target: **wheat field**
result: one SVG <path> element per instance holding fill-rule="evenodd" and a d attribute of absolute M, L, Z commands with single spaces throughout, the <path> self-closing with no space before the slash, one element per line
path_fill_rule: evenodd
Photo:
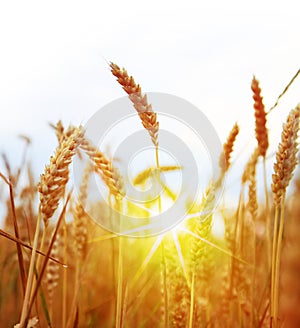
<path fill-rule="evenodd" d="M 24 160 L 19 167 L 12 166 L 3 154 L 5 171 L 0 172 L 2 188 L 1 200 L 6 209 L 0 241 L 0 317 L 1 327 L 115 327 L 119 328 L 166 327 L 200 328 L 205 327 L 300 327 L 300 282 L 300 241 L 298 235 L 300 231 L 300 175 L 298 171 L 298 141 L 300 105 L 296 105 L 283 120 L 280 142 L 273 160 L 273 171 L 269 172 L 266 163 L 269 155 L 269 141 L 268 112 L 265 108 L 260 83 L 254 76 L 248 93 L 253 96 L 253 118 L 255 125 L 256 146 L 248 156 L 248 161 L 239 180 L 240 193 L 235 207 L 217 206 L 217 196 L 228 173 L 236 164 L 235 142 L 239 138 L 240 128 L 237 122 L 233 124 L 219 157 L 219 175 L 206 186 L 199 202 L 188 207 L 188 216 L 179 224 L 165 233 L 139 238 L 110 232 L 94 222 L 92 214 L 103 216 L 103 222 L 117 220 L 114 213 L 149 218 L 154 207 L 161 213 L 166 196 L 176 201 L 176 193 L 162 181 L 161 175 L 183 170 L 179 165 L 160 165 L 159 138 L 159 117 L 132 76 L 115 64 L 110 62 L 111 72 L 127 95 L 151 141 L 156 165 L 139 172 L 131 183 L 143 189 L 150 180 L 161 185 L 165 195 L 149 200 L 146 207 L 140 208 L 126 198 L 126 184 L 118 163 L 86 137 L 84 126 L 66 126 L 60 121 L 52 127 L 57 139 L 57 145 L 39 178 L 32 172 L 31 160 Z M 91 178 L 99 179 L 106 189 L 108 202 L 112 212 L 100 201 L 89 199 Z M 75 194 L 72 178 L 72 164 L 75 158 L 84 164 L 79 189 Z M 222 218 L 224 233 L 218 237 L 212 229 L 215 215 Z M 27 136 L 23 136 L 26 151 L 31 142 Z M 258 197 L 258 188 L 263 188 L 263 197 Z M 277 101 L 288 91 L 289 84 Z M 268 175 L 272 175 L 272 183 L 268 183 Z"/>

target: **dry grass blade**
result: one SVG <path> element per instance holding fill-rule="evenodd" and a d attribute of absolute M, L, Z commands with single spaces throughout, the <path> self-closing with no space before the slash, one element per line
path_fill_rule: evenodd
<path fill-rule="evenodd" d="M 156 148 L 158 145 L 158 140 L 159 122 L 157 122 L 157 115 L 153 110 L 151 104 L 148 103 L 147 97 L 144 93 L 143 95 L 140 85 L 135 82 L 133 77 L 128 75 L 127 71 L 124 68 L 122 69 L 114 63 L 110 63 L 111 72 L 117 79 L 117 80 L 124 90 L 129 96 L 129 98 L 132 102 L 141 120 L 143 125 L 150 135 L 152 141 Z"/>
<path fill-rule="evenodd" d="M 276 108 L 279 103 L 280 99 L 284 96 L 289 89 L 290 87 L 299 75 L 300 73 L 300 68 L 292 78 L 290 81 L 279 96 L 278 97 L 276 100 L 275 104 L 269 109 L 268 114 L 275 108 Z"/>
<path fill-rule="evenodd" d="M 133 185 L 140 185 L 144 183 L 149 179 L 152 174 L 154 169 L 151 167 L 144 170 L 137 175 L 135 177 L 133 180 Z"/>
<path fill-rule="evenodd" d="M 19 244 L 24 247 L 31 250 L 33 249 L 32 246 L 17 238 L 6 232 L 1 229 L 0 230 L 0 235 L 1 235 L 6 238 L 14 242 Z M 66 265 L 62 263 L 62 262 L 53 257 L 49 257 L 50 260 L 59 264 L 65 267 L 66 267 Z M 46 254 L 39 250 L 36 250 L 37 253 L 43 256 L 46 256 Z"/>
<path fill-rule="evenodd" d="M 173 165 L 175 166 L 160 166 L 159 169 L 158 169 L 155 167 L 151 167 L 144 170 L 137 175 L 136 176 L 133 180 L 133 185 L 137 185 L 142 184 L 149 178 L 150 178 L 152 174 L 159 170 L 161 172 L 167 172 L 181 170 L 181 166 L 177 166 Z"/>
<path fill-rule="evenodd" d="M 255 126 L 256 137 L 258 144 L 259 154 L 265 158 L 266 154 L 269 144 L 268 137 L 268 132 L 266 126 L 266 121 L 267 123 L 266 116 L 265 107 L 263 103 L 263 98 L 261 95 L 261 89 L 259 85 L 259 81 L 254 77 L 253 78 L 251 88 L 253 92 L 253 96 L 255 113 L 255 118 L 256 128 Z"/>
<path fill-rule="evenodd" d="M 16 239 L 20 239 L 19 234 L 19 230 L 17 221 L 15 205 L 14 196 L 13 186 L 11 182 L 0 172 L 0 176 L 5 182 L 9 187 L 10 202 L 11 206 L 13 223 L 15 235 Z M 23 255 L 20 244 L 16 243 L 18 258 L 19 267 L 22 285 L 23 290 L 23 294 L 25 294 L 26 284 L 26 276 L 24 262 Z"/>

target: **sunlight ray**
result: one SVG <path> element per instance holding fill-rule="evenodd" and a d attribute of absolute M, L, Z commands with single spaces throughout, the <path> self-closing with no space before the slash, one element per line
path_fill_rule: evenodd
<path fill-rule="evenodd" d="M 220 247 L 200 236 L 187 229 L 179 229 L 182 231 L 187 233 L 200 240 L 214 248 L 231 257 L 237 260 L 242 263 L 249 265 L 250 265 L 249 263 L 244 260 L 239 258 L 235 256 L 230 252 Z"/>
<path fill-rule="evenodd" d="M 172 231 L 172 235 L 174 243 L 175 244 L 179 259 L 182 267 L 187 284 L 190 289 L 190 281 L 188 277 L 188 274 L 186 266 L 184 260 L 182 252 L 180 243 L 178 239 L 178 237 L 175 231 Z"/>
<path fill-rule="evenodd" d="M 109 234 L 106 234 L 93 239 L 88 240 L 87 243 L 93 243 L 107 240 L 112 239 L 118 237 L 118 235 L 113 233 Z"/>
<path fill-rule="evenodd" d="M 162 241 L 164 237 L 164 233 L 163 235 L 158 236 L 151 249 L 141 265 L 130 283 L 130 287 L 134 285 L 137 281 L 141 275 L 144 271 L 148 264 L 158 248 Z"/>

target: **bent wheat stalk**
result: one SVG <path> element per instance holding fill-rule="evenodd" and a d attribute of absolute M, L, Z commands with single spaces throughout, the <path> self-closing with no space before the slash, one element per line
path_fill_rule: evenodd
<path fill-rule="evenodd" d="M 266 160 L 266 155 L 269 145 L 268 135 L 268 131 L 266 125 L 267 121 L 266 117 L 267 115 L 263 101 L 263 98 L 261 94 L 261 89 L 259 85 L 259 81 L 254 76 L 252 81 L 251 88 L 253 92 L 254 107 L 255 113 L 255 132 L 258 145 L 258 149 L 259 155 L 263 157 L 264 183 L 265 194 L 266 206 L 266 223 L 265 221 L 266 229 L 267 251 L 267 256 L 268 268 L 270 267 L 271 245 L 271 239 L 270 234 L 271 226 L 269 206 L 269 196 L 267 183 Z"/>
<path fill-rule="evenodd" d="M 50 163 L 45 168 L 45 172 L 41 175 L 39 184 L 38 185 L 38 189 L 40 196 L 40 210 L 41 218 L 43 219 L 45 227 L 43 231 L 41 245 L 41 251 L 43 247 L 47 229 L 50 219 L 58 208 L 60 200 L 64 197 L 67 183 L 69 179 L 69 166 L 79 146 L 83 140 L 84 133 L 81 126 L 77 128 L 71 126 L 65 133 L 61 124 L 61 137 L 58 136 L 60 142 L 54 154 L 50 159 Z M 39 270 L 39 260 L 36 265 Z M 67 274 L 64 271 L 64 276 Z"/>
<path fill-rule="evenodd" d="M 147 97 L 144 93 L 143 95 L 140 85 L 136 83 L 133 77 L 128 75 L 127 71 L 124 68 L 122 69 L 111 61 L 110 66 L 112 74 L 116 77 L 118 82 L 123 88 L 123 89 L 128 95 L 141 120 L 144 127 L 148 132 L 151 138 L 152 143 L 155 147 L 155 159 L 156 163 L 157 173 L 156 177 L 158 182 L 160 181 L 160 169 L 159 158 L 158 139 L 159 123 L 157 120 L 157 114 L 153 110 L 151 104 L 148 103 Z M 163 292 L 164 313 L 165 323 L 165 327 L 169 327 L 168 300 L 168 295 L 166 277 L 167 267 L 166 269 L 165 250 L 164 241 L 163 239 L 160 246 L 161 248 L 162 259 L 161 264 L 162 268 Z M 159 194 L 158 198 L 158 209 L 159 213 L 162 211 L 161 198 Z"/>
<path fill-rule="evenodd" d="M 281 248 L 284 223 L 284 209 L 286 190 L 293 175 L 293 172 L 297 163 L 297 156 L 298 146 L 297 141 L 299 128 L 300 104 L 295 108 L 291 111 L 283 128 L 281 139 L 276 156 L 276 162 L 274 165 L 274 173 L 272 176 L 273 181 L 272 188 L 276 212 L 275 212 L 273 244 L 272 255 L 271 295 L 271 319 L 272 325 L 276 328 L 279 326 L 278 317 L 279 279 Z M 278 220 L 279 222 L 279 230 L 278 227 Z"/>
<path fill-rule="evenodd" d="M 117 168 L 113 166 L 112 162 L 105 157 L 105 155 L 92 145 L 92 143 L 85 138 L 82 144 L 81 143 L 81 148 L 88 156 L 94 164 L 97 171 L 101 176 L 102 179 L 109 189 L 109 193 L 115 197 L 115 201 L 117 209 L 121 216 L 123 211 L 122 206 L 122 200 L 125 194 L 125 188 L 122 176 L 121 175 Z M 123 324 L 122 320 L 123 290 L 123 284 L 122 251 L 122 240 L 119 236 L 119 248 L 118 275 L 118 286 L 117 293 L 116 316 L 116 327 L 121 328 Z M 119 229 L 122 229 L 121 225 Z"/>

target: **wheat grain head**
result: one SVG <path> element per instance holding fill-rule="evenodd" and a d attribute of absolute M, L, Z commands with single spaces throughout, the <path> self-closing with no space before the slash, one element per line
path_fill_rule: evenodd
<path fill-rule="evenodd" d="M 124 68 L 122 69 L 114 63 L 110 63 L 111 72 L 117 79 L 117 80 L 124 90 L 128 95 L 136 110 L 141 120 L 144 127 L 148 132 L 151 138 L 153 144 L 157 147 L 158 145 L 158 138 L 159 122 L 157 122 L 157 115 L 153 110 L 151 104 L 148 103 L 147 97 L 144 93 L 143 95 L 140 85 L 135 82 L 133 77 L 128 75 L 127 71 Z"/>

